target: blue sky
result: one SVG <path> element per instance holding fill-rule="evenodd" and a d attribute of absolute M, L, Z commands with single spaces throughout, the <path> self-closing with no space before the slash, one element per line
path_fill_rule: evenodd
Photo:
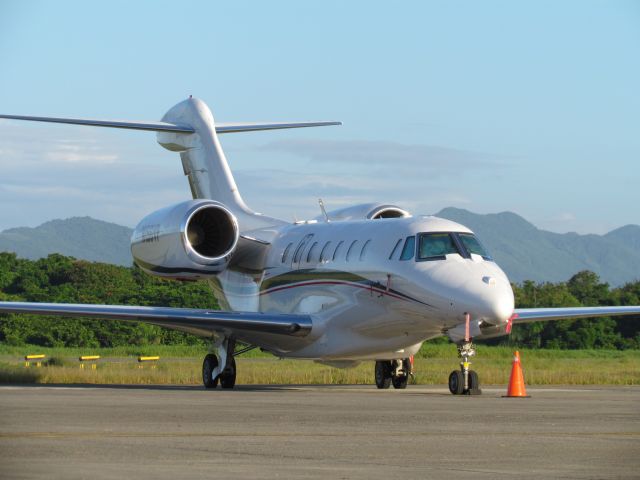
<path fill-rule="evenodd" d="M 343 127 L 223 136 L 222 141 L 242 194 L 249 205 L 262 212 L 290 219 L 317 216 L 319 196 L 329 209 L 369 201 L 395 203 L 417 213 L 434 213 L 450 205 L 481 213 L 515 211 L 541 228 L 560 232 L 601 233 L 629 223 L 640 224 L 638 181 L 640 177 L 640 3 L 635 1 L 493 2 L 284 2 L 28 2 L 0 1 L 0 113 L 153 120 L 191 93 L 207 102 L 219 121 L 304 120 L 343 120 Z M 189 190 L 177 156 L 161 149 L 151 133 L 0 121 L 0 229 L 24 225 L 34 226 L 52 218 L 86 215 L 132 226 L 153 209 L 188 198 Z"/>

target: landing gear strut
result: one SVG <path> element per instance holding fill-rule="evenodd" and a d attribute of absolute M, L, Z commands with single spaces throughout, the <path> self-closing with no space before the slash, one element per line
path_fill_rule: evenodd
<path fill-rule="evenodd" d="M 409 358 L 397 359 L 389 361 L 376 361 L 375 366 L 375 378 L 377 389 L 388 389 L 392 384 L 395 389 L 402 389 L 406 388 L 409 378 L 412 373 L 411 363 Z"/>
<path fill-rule="evenodd" d="M 450 374 L 448 383 L 450 392 L 455 395 L 465 394 L 468 395 L 477 395 L 481 394 L 479 378 L 476 372 L 469 369 L 471 363 L 468 359 L 476 354 L 475 348 L 472 342 L 469 340 L 458 345 L 458 355 L 462 360 L 460 363 L 460 370 L 455 370 Z"/>
<path fill-rule="evenodd" d="M 236 363 L 234 357 L 235 339 L 222 337 L 213 344 L 213 348 L 216 353 L 211 353 L 205 356 L 202 368 L 203 383 L 206 388 L 216 388 L 219 382 L 223 389 L 230 389 L 234 388 L 236 380 Z"/>

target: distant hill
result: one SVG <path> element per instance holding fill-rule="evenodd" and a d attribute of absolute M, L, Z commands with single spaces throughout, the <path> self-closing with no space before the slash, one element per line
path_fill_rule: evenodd
<path fill-rule="evenodd" d="M 605 235 L 581 235 L 574 233 L 559 234 L 541 230 L 514 213 L 508 212 L 483 215 L 473 213 L 462 209 L 446 208 L 435 215 L 463 224 L 475 232 L 512 281 L 521 282 L 525 280 L 558 282 L 566 280 L 579 271 L 590 270 L 598 274 L 602 280 L 616 286 L 640 279 L 640 225 L 628 225 L 615 230 Z"/>
<path fill-rule="evenodd" d="M 127 266 L 131 265 L 133 260 L 129 249 L 130 238 L 133 231 L 129 228 L 87 217 L 75 217 L 63 220 L 52 220 L 34 228 L 23 227 L 10 229 L 0 232 L 0 251 L 16 252 L 19 257 L 34 259 L 45 257 L 51 253 L 58 253 L 76 258 Z"/>
<path fill-rule="evenodd" d="M 579 235 L 575 233 L 559 234 L 541 230 L 514 213 L 509 212 L 481 215 L 461 209 L 447 208 L 435 215 L 466 225 L 476 233 L 512 281 L 521 282 L 525 280 L 558 282 L 567 280 L 578 271 L 589 270 L 596 272 L 602 280 L 616 286 L 640 279 L 640 225 L 627 225 L 603 235 Z M 14 228 L 0 232 L 0 251 L 16 252 L 20 257 L 32 259 L 44 257 L 51 253 L 59 253 L 77 258 L 127 266 L 132 264 L 129 246 L 132 229 L 84 216 L 63 220 L 53 220 L 35 228 Z"/>

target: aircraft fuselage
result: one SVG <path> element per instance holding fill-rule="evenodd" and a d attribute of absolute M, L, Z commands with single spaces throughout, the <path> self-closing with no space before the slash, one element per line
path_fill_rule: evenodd
<path fill-rule="evenodd" d="M 428 233 L 472 234 L 468 228 L 450 221 L 434 217 L 418 216 L 403 218 L 328 222 L 324 221 L 302 222 L 249 233 L 256 238 L 269 237 L 270 248 L 258 264 L 232 260 L 229 267 L 210 282 L 221 307 L 232 310 L 245 311 L 311 314 L 314 327 L 308 336 L 301 338 L 274 336 L 267 334 L 250 334 L 239 339 L 262 346 L 280 357 L 351 360 L 407 357 L 415 353 L 426 339 L 437 337 L 465 321 L 465 314 L 469 313 L 474 324 L 504 325 L 513 313 L 514 303 L 512 290 L 506 275 L 494 261 L 468 252 L 458 241 L 457 252 L 428 259 L 420 259 L 420 237 Z M 413 245 L 404 246 L 410 238 Z"/>

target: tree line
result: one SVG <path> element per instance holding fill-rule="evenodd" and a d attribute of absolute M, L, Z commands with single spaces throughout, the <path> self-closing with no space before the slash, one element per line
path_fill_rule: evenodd
<path fill-rule="evenodd" d="M 164 280 L 147 275 L 136 266 L 126 267 L 84 261 L 56 254 L 35 261 L 18 258 L 14 253 L 0 253 L 0 300 L 7 301 L 113 304 L 216 309 L 218 306 L 206 282 L 179 282 Z M 5 314 L 0 316 L 0 341 L 12 345 L 32 344 L 55 347 L 112 347 L 128 345 L 169 344 L 204 344 L 204 340 L 187 334 L 140 323 L 128 323 L 108 320 L 64 319 L 57 317 Z M 635 317 L 588 319 L 572 321 L 542 322 L 515 326 L 510 337 L 502 337 L 488 342 L 546 348 L 600 348 L 617 349 L 640 348 L 640 316 Z M 513 286 L 517 307 L 544 307 L 640 305 L 640 280 L 615 289 L 601 282 L 594 272 L 584 271 L 578 273 L 566 282 L 537 284 L 529 281 Z"/>

